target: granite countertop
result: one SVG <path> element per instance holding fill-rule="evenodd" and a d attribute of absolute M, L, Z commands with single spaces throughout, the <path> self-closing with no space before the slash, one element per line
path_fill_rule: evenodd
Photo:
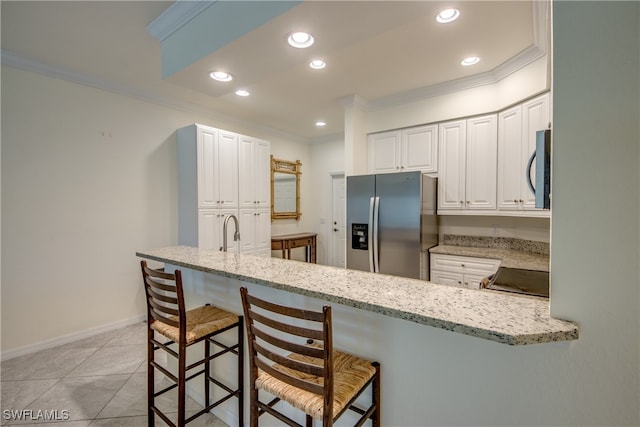
<path fill-rule="evenodd" d="M 515 268 L 544 271 L 549 271 L 548 243 L 537 242 L 515 239 L 466 236 L 455 236 L 445 235 L 442 244 L 430 249 L 429 253 L 496 259 L 501 261 L 501 266 Z"/>
<path fill-rule="evenodd" d="M 578 328 L 576 324 L 549 317 L 549 299 L 503 293 L 457 288 L 418 280 L 287 260 L 206 250 L 183 246 L 138 251 L 136 256 L 282 290 L 447 330 L 511 345 L 516 345 L 573 340 L 578 339 Z"/>

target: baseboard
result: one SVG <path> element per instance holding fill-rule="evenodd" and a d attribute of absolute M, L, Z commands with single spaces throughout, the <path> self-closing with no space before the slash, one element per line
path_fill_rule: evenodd
<path fill-rule="evenodd" d="M 123 320 L 77 332 L 50 339 L 25 346 L 1 352 L 0 359 L 3 361 L 26 355 L 73 342 L 106 332 L 125 327 L 146 320 L 146 314 L 142 314 L 129 319 Z"/>

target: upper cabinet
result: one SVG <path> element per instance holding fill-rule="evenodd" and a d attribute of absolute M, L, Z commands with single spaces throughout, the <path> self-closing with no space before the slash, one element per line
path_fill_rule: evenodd
<path fill-rule="evenodd" d="M 218 129 L 203 127 L 193 127 L 179 130 L 178 139 L 187 138 L 194 141 L 188 149 L 189 153 L 184 149 L 180 150 L 185 144 L 179 147 L 179 162 L 186 163 L 191 163 L 192 173 L 190 178 L 196 181 L 192 184 L 197 191 L 198 208 L 214 208 L 227 207 L 232 208 L 238 206 L 238 184 L 237 169 L 229 170 L 229 164 L 237 164 L 237 141 L 227 133 L 221 133 Z M 221 177 L 225 177 L 225 184 L 223 187 Z M 197 168 L 192 167 L 197 161 Z M 191 158 L 186 158 L 188 154 Z"/>
<path fill-rule="evenodd" d="M 439 140 L 438 209 L 441 214 L 452 213 L 471 213 L 475 211 L 496 210 L 496 195 L 497 177 L 496 173 L 497 143 L 497 115 L 487 115 L 463 120 L 459 120 L 439 124 Z"/>
<path fill-rule="evenodd" d="M 536 131 L 548 129 L 550 120 L 550 97 L 548 93 L 501 112 L 498 119 L 498 210 L 509 215 L 538 216 L 550 216 L 549 211 L 535 208 L 535 196 L 529 189 L 527 183 L 527 174 L 531 173 L 531 179 L 535 183 L 535 158 L 531 171 L 527 170 L 528 162 L 536 147 Z"/>
<path fill-rule="evenodd" d="M 253 208 L 270 209 L 270 146 L 269 142 L 255 138 L 244 136 L 240 136 L 239 141 L 239 203 L 241 208 Z"/>
<path fill-rule="evenodd" d="M 372 134 L 368 135 L 368 167 L 369 173 L 385 173 L 405 171 L 420 171 L 424 173 L 433 173 L 437 171 L 438 129 L 437 124 L 414 127 L 395 131 Z"/>

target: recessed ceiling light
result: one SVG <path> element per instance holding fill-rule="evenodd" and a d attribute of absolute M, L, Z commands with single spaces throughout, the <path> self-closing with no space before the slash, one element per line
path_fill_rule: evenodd
<path fill-rule="evenodd" d="M 290 45 L 296 48 L 306 48 L 310 46 L 314 43 L 314 39 L 312 35 L 308 33 L 304 32 L 294 32 L 289 35 L 287 40 Z"/>
<path fill-rule="evenodd" d="M 470 56 L 472 57 L 468 57 L 461 61 L 461 65 L 466 66 L 468 66 L 476 64 L 480 61 L 480 58 L 475 56 Z"/>
<path fill-rule="evenodd" d="M 210 73 L 210 77 L 215 80 L 225 82 L 231 81 L 233 78 L 229 73 L 222 71 L 215 71 Z"/>
<path fill-rule="evenodd" d="M 436 18 L 437 22 L 442 23 L 448 23 L 452 22 L 457 19 L 460 15 L 460 11 L 454 8 L 450 8 L 448 9 L 442 10 L 437 16 Z"/>
<path fill-rule="evenodd" d="M 318 127 L 321 127 L 326 126 L 326 122 L 324 121 L 318 120 L 320 121 L 316 121 L 315 125 Z"/>
<path fill-rule="evenodd" d="M 326 62 L 321 59 L 313 59 L 309 64 L 309 66 L 313 69 L 322 69 L 326 67 Z"/>
<path fill-rule="evenodd" d="M 250 92 L 246 90 L 242 89 L 236 90 L 235 94 L 242 97 L 246 97 L 250 95 Z"/>

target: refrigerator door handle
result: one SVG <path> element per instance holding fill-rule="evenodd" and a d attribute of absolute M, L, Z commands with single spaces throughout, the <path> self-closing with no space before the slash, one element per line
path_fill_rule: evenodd
<path fill-rule="evenodd" d="M 531 156 L 530 155 L 526 169 L 526 181 L 530 190 L 532 194 L 536 195 L 536 189 L 535 189 L 531 179 L 531 169 L 533 165 L 533 161 L 535 160 L 536 156 L 536 152 L 535 150 Z"/>
<path fill-rule="evenodd" d="M 368 235 L 368 255 L 370 272 L 374 272 L 374 261 L 373 244 L 374 238 L 373 234 L 374 214 L 374 206 L 375 204 L 374 197 L 371 197 L 370 200 L 369 212 L 368 229 L 369 230 Z"/>
<path fill-rule="evenodd" d="M 380 197 L 375 197 L 373 213 L 373 268 L 374 266 L 373 272 L 378 273 L 380 272 L 379 259 L 379 235 L 378 237 L 379 229 L 379 207 Z"/>

